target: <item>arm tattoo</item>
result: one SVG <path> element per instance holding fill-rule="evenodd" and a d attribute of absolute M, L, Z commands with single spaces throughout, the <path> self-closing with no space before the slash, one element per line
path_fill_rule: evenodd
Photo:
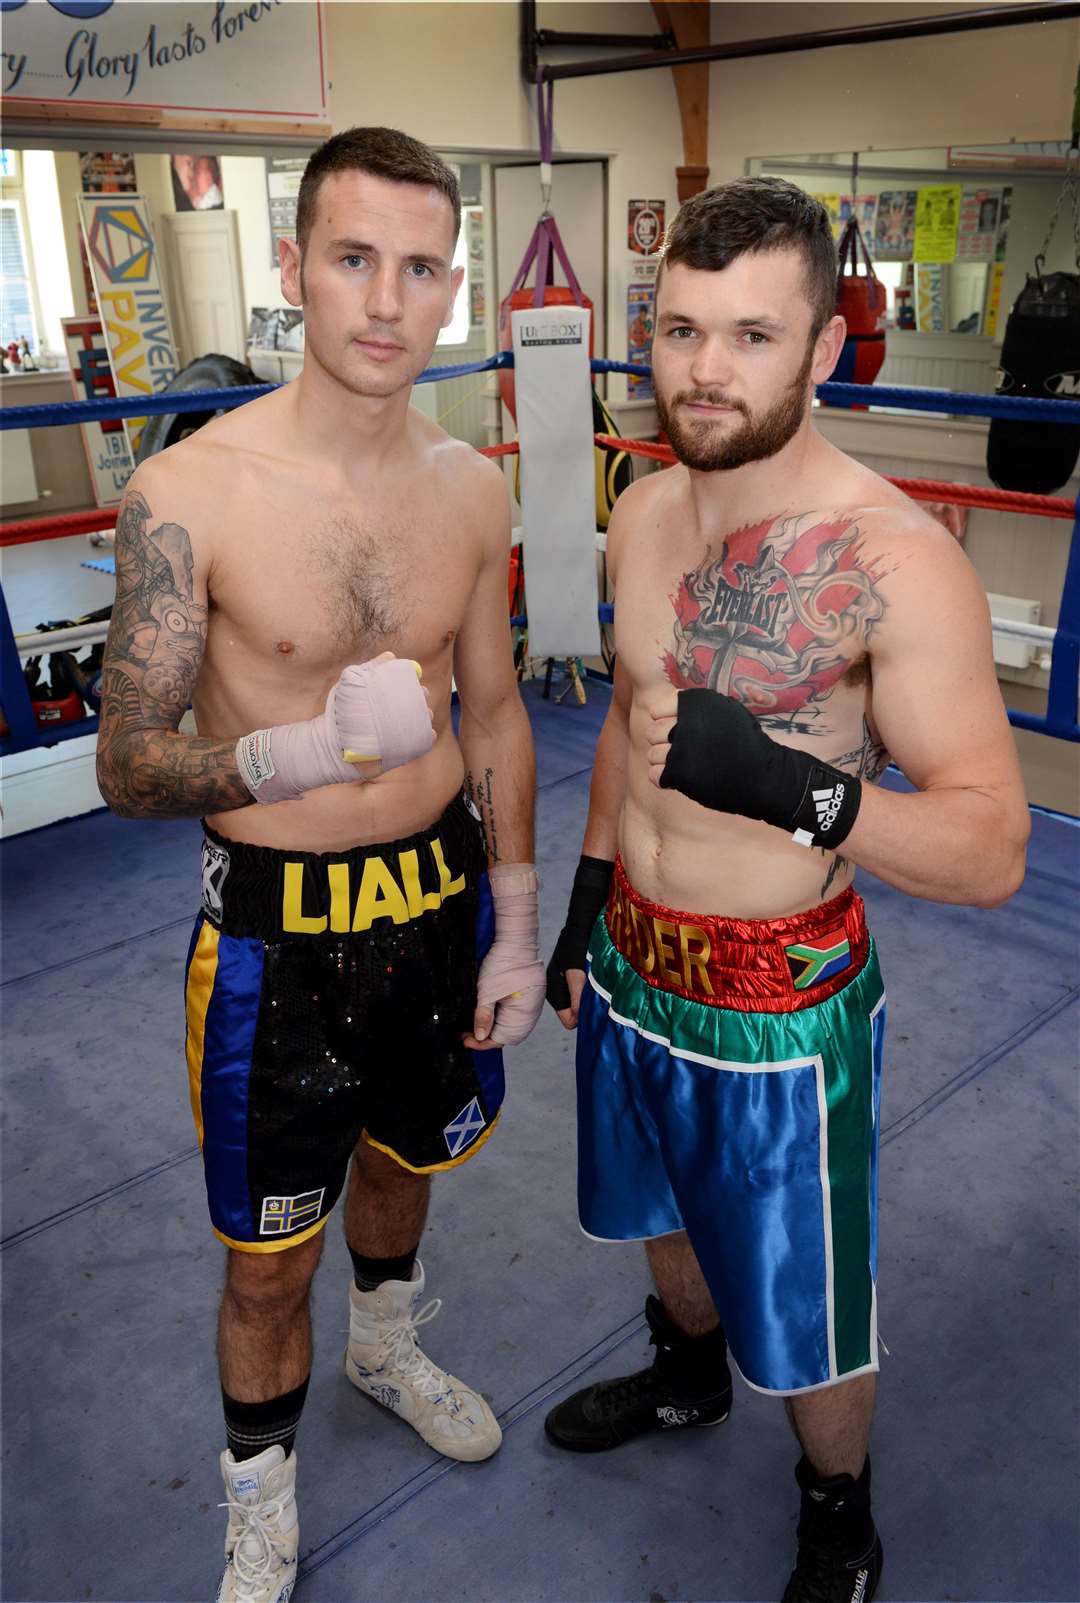
<path fill-rule="evenodd" d="M 177 817 L 238 808 L 253 800 L 235 768 L 235 742 L 178 735 L 177 728 L 188 703 L 205 652 L 208 609 L 194 598 L 192 545 L 186 528 L 167 522 L 148 533 L 152 514 L 146 499 L 137 490 L 127 493 L 118 518 L 116 545 L 117 589 L 104 660 L 98 758 L 98 783 L 114 811 L 128 817 Z"/>
<path fill-rule="evenodd" d="M 888 764 L 889 755 L 883 744 L 873 739 L 867 720 L 863 717 L 863 738 L 860 746 L 833 760 L 833 765 L 872 783 L 878 778 Z"/>
<path fill-rule="evenodd" d="M 702 564 L 684 576 L 671 599 L 675 613 L 673 648 L 662 657 L 667 678 L 678 688 L 706 687 L 738 699 L 768 727 L 815 735 L 826 731 L 814 725 L 819 707 L 866 649 L 873 629 L 885 615 L 886 605 L 878 587 L 882 576 L 865 554 L 860 526 L 852 517 L 817 518 L 806 515 L 769 520 L 736 530 L 721 541 L 718 556 L 710 547 Z"/>
<path fill-rule="evenodd" d="M 496 816 L 493 795 L 493 769 L 489 767 L 485 769 L 482 781 L 477 782 L 471 772 L 467 772 L 465 778 L 465 787 L 466 793 L 480 815 L 488 853 L 494 864 L 499 861 Z"/>

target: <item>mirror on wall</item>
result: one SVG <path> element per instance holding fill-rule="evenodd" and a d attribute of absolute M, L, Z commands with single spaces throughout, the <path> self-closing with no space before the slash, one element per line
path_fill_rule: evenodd
<path fill-rule="evenodd" d="M 829 211 L 836 238 L 854 210 L 877 274 L 887 290 L 887 327 L 897 333 L 1001 342 L 1005 316 L 1043 244 L 1057 193 L 1065 176 L 1066 143 L 1025 144 L 1005 141 L 999 145 L 769 156 L 750 163 L 750 171 L 786 177 L 819 198 Z M 1047 270 L 1076 270 L 1064 231 L 1059 230 Z"/>

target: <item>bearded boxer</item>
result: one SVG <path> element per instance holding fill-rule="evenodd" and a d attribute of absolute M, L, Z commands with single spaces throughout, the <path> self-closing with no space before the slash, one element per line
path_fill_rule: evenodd
<path fill-rule="evenodd" d="M 868 1443 L 876 1380 L 877 1140 L 886 995 L 852 876 L 857 864 L 916 897 L 985 907 L 1003 901 L 1021 884 L 1029 821 L 1015 753 L 996 683 L 985 593 L 955 541 L 892 486 L 824 441 L 809 421 L 813 387 L 831 374 L 846 335 L 835 308 L 836 258 L 826 210 L 789 182 L 755 177 L 698 194 L 681 209 L 664 246 L 653 357 L 658 413 L 682 465 L 639 481 L 616 504 L 607 553 L 616 595 L 616 687 L 597 750 L 586 833 L 567 918 L 549 969 L 549 999 L 578 1038 L 579 1200 L 582 1228 L 599 1239 L 643 1239 L 658 1293 L 645 1306 L 656 1354 L 651 1368 L 579 1391 L 548 1414 L 547 1435 L 568 1450 L 607 1450 L 645 1431 L 713 1424 L 726 1419 L 732 1398 L 728 1353 L 751 1387 L 783 1397 L 801 1447 L 798 1553 L 784 1603 L 869 1603 L 882 1568 L 882 1550 L 871 1511 Z M 904 794 L 874 788 L 890 756 L 917 788 Z"/>
<path fill-rule="evenodd" d="M 536 952 L 538 879 L 532 864 L 533 752 L 512 662 L 506 595 L 510 516 L 501 473 L 409 407 L 410 390 L 450 318 L 463 273 L 451 267 L 461 206 L 456 177 L 426 146 L 390 129 L 357 129 L 334 137 L 311 157 L 300 188 L 296 241 L 280 245 L 283 294 L 304 311 L 307 351 L 299 380 L 220 419 L 137 469 L 117 522 L 117 597 L 106 656 L 98 770 L 102 794 L 123 817 L 204 817 L 203 902 L 187 961 L 187 1063 L 214 1231 L 229 1250 L 218 1337 L 227 1444 L 221 1460 L 229 1512 L 221 1603 L 284 1603 L 296 1578 L 295 1435 L 312 1365 L 308 1295 L 326 1220 L 350 1172 L 343 1224 L 355 1271 L 346 1373 L 354 1385 L 408 1422 L 434 1450 L 456 1459 L 483 1460 L 500 1446 L 500 1429 L 486 1401 L 423 1354 L 415 1334 L 425 1277 L 417 1255 L 433 1173 L 458 1167 L 489 1138 L 504 1098 L 501 1049 L 525 1038 L 543 1005 L 544 973 Z M 450 723 L 451 674 L 461 697 L 460 742 Z M 178 732 L 190 698 L 200 733 Z"/>

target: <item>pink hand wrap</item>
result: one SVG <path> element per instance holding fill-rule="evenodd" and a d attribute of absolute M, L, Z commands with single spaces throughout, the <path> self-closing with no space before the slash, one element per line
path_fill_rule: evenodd
<path fill-rule="evenodd" d="M 497 865 L 489 870 L 489 880 L 495 905 L 495 939 L 480 968 L 477 987 L 477 1005 L 495 1009 L 494 1023 L 487 1039 L 505 1047 L 519 1044 L 529 1035 L 543 1009 L 546 983 L 545 969 L 538 953 L 539 913 L 538 909 L 539 881 L 533 864 Z"/>
<path fill-rule="evenodd" d="M 429 707 L 413 660 L 398 658 L 347 666 L 328 695 L 324 713 L 312 719 L 255 731 L 237 741 L 236 755 L 241 777 L 259 803 L 270 804 L 300 797 L 307 791 L 336 783 L 369 780 L 390 769 L 403 765 L 429 752 L 435 740 Z"/>

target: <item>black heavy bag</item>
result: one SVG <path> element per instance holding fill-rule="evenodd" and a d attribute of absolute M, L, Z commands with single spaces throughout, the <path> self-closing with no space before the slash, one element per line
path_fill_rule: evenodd
<path fill-rule="evenodd" d="M 1006 323 L 996 394 L 1052 400 L 1080 400 L 1080 276 L 1068 273 L 1054 273 L 1028 278 Z M 1039 419 L 1028 421 L 992 418 L 988 441 L 988 473 L 995 485 L 1007 490 L 1049 494 L 1066 484 L 1080 451 L 1080 426 Z"/>
<path fill-rule="evenodd" d="M 168 394 L 256 385 L 265 382 L 248 366 L 224 355 L 211 353 L 194 360 L 179 372 L 160 394 Z M 203 412 L 174 414 L 159 414 L 148 419 L 142 431 L 136 454 L 137 464 L 178 442 L 223 413 L 218 408 Z"/>

